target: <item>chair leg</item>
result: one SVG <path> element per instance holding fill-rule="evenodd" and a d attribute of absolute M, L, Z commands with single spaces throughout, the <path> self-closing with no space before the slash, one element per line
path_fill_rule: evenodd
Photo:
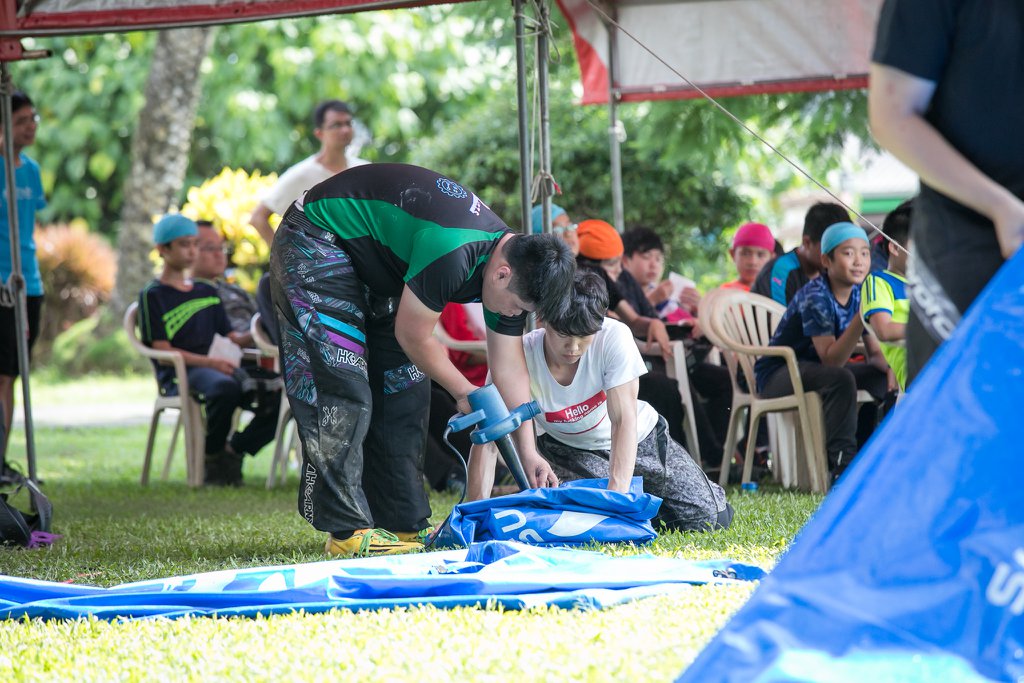
<path fill-rule="evenodd" d="M 174 455 L 178 437 L 183 425 L 185 408 L 181 408 L 175 425 L 165 461 L 162 474 L 162 480 L 166 481 L 168 478 Z M 187 443 L 188 435 L 186 432 L 186 458 L 187 456 Z"/>
<path fill-rule="evenodd" d="M 152 460 L 152 455 L 155 443 L 155 438 L 160 416 L 163 412 L 163 408 L 155 409 L 151 420 L 147 437 L 147 443 L 141 477 L 141 486 L 147 486 L 149 482 L 149 476 Z"/>
<path fill-rule="evenodd" d="M 730 418 L 727 430 L 726 439 L 723 446 L 722 463 L 720 472 L 724 472 L 724 477 L 727 482 L 728 472 L 730 466 L 734 451 L 739 440 L 739 429 L 742 423 L 743 418 L 749 414 L 749 405 L 740 405 L 734 406 L 730 413 Z"/>
<path fill-rule="evenodd" d="M 762 416 L 761 412 L 754 412 L 752 409 L 751 414 L 750 427 L 744 457 L 742 483 L 746 483 L 751 480 L 753 463 L 756 447 L 756 436 Z"/>
<path fill-rule="evenodd" d="M 820 455 L 813 437 L 815 430 L 812 420 L 819 421 L 818 429 L 820 430 L 821 410 L 812 410 L 807 400 L 813 400 L 808 393 L 802 406 L 798 411 L 802 441 L 804 445 L 805 459 L 808 476 L 807 484 L 811 492 L 824 494 L 827 490 L 827 459 L 824 473 L 819 471 L 819 466 Z"/>
<path fill-rule="evenodd" d="M 685 412 L 684 423 L 684 429 L 690 448 L 688 449 L 693 459 L 700 468 L 702 466 L 702 462 L 695 418 L 693 407 L 691 403 L 684 401 Z"/>
<path fill-rule="evenodd" d="M 191 487 L 197 487 L 202 486 L 204 478 L 204 454 L 205 428 L 196 402 L 189 397 L 185 399 L 182 409 L 182 423 L 185 433 L 187 483 Z"/>
<path fill-rule="evenodd" d="M 284 396 L 279 412 L 275 432 L 275 447 L 266 484 L 266 489 L 271 489 L 276 486 L 278 478 L 278 472 L 280 469 L 280 479 L 282 483 L 286 480 L 288 455 L 290 450 L 290 442 L 288 438 L 287 428 L 291 413 Z"/>

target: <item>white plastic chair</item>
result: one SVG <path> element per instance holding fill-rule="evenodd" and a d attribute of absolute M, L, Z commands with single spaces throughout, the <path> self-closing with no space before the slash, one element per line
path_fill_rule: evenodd
<path fill-rule="evenodd" d="M 191 395 L 184 357 L 178 351 L 165 351 L 153 349 L 142 343 L 137 332 L 138 302 L 133 302 L 126 310 L 123 320 L 123 326 L 134 349 L 145 357 L 174 367 L 179 394 L 171 396 L 159 395 L 155 401 L 147 438 L 147 443 L 141 478 L 141 485 L 148 485 L 156 432 L 162 412 L 171 408 L 178 411 L 178 415 L 162 474 L 164 481 L 168 478 L 179 431 L 184 430 L 187 482 L 189 486 L 196 487 L 202 486 L 204 481 L 205 423 L 200 402 Z"/>
<path fill-rule="evenodd" d="M 275 448 L 266 484 L 266 489 L 273 489 L 279 482 L 284 483 L 287 475 L 289 454 L 294 453 L 295 461 L 301 465 L 302 459 L 301 443 L 298 438 L 289 401 L 283 389 L 280 404 L 275 433 Z M 263 326 L 260 313 L 255 313 L 250 321 L 250 332 L 257 347 L 263 355 L 274 359 L 275 371 L 281 372 L 278 346 L 271 342 Z"/>
<path fill-rule="evenodd" d="M 677 382 L 684 414 L 683 428 L 687 439 L 688 451 L 698 466 L 702 466 L 702 461 L 697 433 L 696 420 L 691 389 L 687 372 L 686 353 L 684 344 L 680 339 L 669 342 L 673 357 L 666 362 L 666 375 Z M 647 347 L 646 342 L 635 338 L 638 347 L 642 354 L 649 355 L 656 355 L 656 351 Z"/>

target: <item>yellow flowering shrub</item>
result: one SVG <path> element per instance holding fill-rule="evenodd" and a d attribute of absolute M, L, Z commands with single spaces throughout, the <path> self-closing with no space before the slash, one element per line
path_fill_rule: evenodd
<path fill-rule="evenodd" d="M 263 267 L 269 261 L 269 247 L 249 223 L 252 210 L 256 207 L 262 193 L 276 182 L 277 174 L 262 175 L 258 170 L 251 175 L 241 169 L 235 170 L 225 167 L 218 175 L 187 191 L 187 202 L 181 209 L 182 214 L 196 220 L 202 219 L 211 220 L 215 226 L 224 236 L 233 253 L 231 260 L 235 268 L 235 282 L 248 291 L 254 292 Z M 271 217 L 271 225 L 276 229 L 280 218 L 275 215 Z"/>

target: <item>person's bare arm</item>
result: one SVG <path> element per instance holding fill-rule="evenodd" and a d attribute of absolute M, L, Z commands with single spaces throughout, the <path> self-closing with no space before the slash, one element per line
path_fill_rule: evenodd
<path fill-rule="evenodd" d="M 501 334 L 488 329 L 487 334 L 488 355 L 492 381 L 498 390 L 507 406 L 513 409 L 531 400 L 529 375 L 521 337 Z M 520 459 L 531 486 L 536 487 L 557 486 L 558 480 L 550 466 L 537 451 L 532 420 L 526 420 L 512 435 Z"/>
<path fill-rule="evenodd" d="M 441 314 L 428 308 L 406 285 L 403 292 L 396 316 L 395 327 L 395 336 L 402 348 L 419 369 L 441 385 L 454 397 L 461 413 L 469 413 L 470 409 L 466 396 L 476 388 L 451 362 L 446 349 L 434 335 L 433 330 Z"/>
<path fill-rule="evenodd" d="M 174 347 L 168 342 L 164 340 L 156 340 L 151 343 L 152 349 L 163 351 L 174 351 L 181 354 L 187 366 L 212 368 L 226 375 L 232 375 L 236 367 L 227 360 L 194 353 L 178 348 Z"/>
<path fill-rule="evenodd" d="M 888 362 L 885 358 L 878 341 L 874 335 L 870 334 L 865 334 L 863 340 L 865 347 L 867 362 L 884 373 L 890 373 L 890 368 Z"/>
<path fill-rule="evenodd" d="M 237 332 L 233 331 L 229 333 L 228 338 L 240 347 L 245 348 L 252 348 L 254 345 L 254 341 L 251 332 Z"/>
<path fill-rule="evenodd" d="M 623 299 L 617 305 L 613 312 L 628 326 L 634 337 L 646 339 L 647 353 L 652 351 L 653 345 L 657 345 L 661 355 L 667 362 L 672 356 L 671 343 L 664 323 L 659 319 L 639 315 L 629 302 Z"/>
<path fill-rule="evenodd" d="M 853 350 L 863 334 L 864 328 L 862 319 L 857 314 L 838 339 L 832 335 L 812 336 L 812 342 L 824 366 L 842 367 L 849 359 Z"/>
<path fill-rule="evenodd" d="M 904 341 L 906 336 L 906 324 L 902 323 L 893 322 L 891 314 L 887 311 L 879 311 L 871 314 L 868 318 L 868 322 L 879 340 L 887 342 L 895 342 Z"/>
<path fill-rule="evenodd" d="M 467 501 L 483 500 L 490 497 L 493 487 L 495 467 L 498 455 L 497 448 L 492 442 L 483 445 L 475 444 L 471 447 L 468 465 Z"/>
<path fill-rule="evenodd" d="M 607 407 L 611 428 L 611 445 L 608 489 L 624 493 L 628 492 L 635 467 L 637 448 L 637 407 L 638 379 L 634 379 L 619 386 L 607 390 Z"/>
<path fill-rule="evenodd" d="M 870 68 L 869 119 L 874 138 L 895 156 L 920 175 L 922 181 L 931 187 L 985 216 L 993 221 L 1003 256 L 1009 258 L 1019 249 L 1024 238 L 1024 202 L 983 173 L 944 138 L 923 116 L 934 94 L 936 83 L 884 65 L 872 64 Z"/>
<path fill-rule="evenodd" d="M 270 216 L 274 213 L 262 203 L 259 203 L 252 213 L 250 219 L 250 224 L 255 227 L 258 233 L 268 246 L 272 246 L 274 238 L 274 231 L 269 222 Z"/>

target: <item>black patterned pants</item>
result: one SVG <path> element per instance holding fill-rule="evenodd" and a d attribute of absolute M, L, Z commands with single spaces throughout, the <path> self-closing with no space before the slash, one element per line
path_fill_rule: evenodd
<path fill-rule="evenodd" d="M 312 226 L 301 213 L 290 208 L 278 229 L 271 254 L 271 291 L 280 329 L 279 349 L 287 396 L 294 414 L 304 458 L 298 501 L 299 513 L 317 529 L 333 533 L 376 527 L 396 531 L 415 531 L 427 527 L 430 509 L 423 483 L 423 464 L 431 388 L 428 379 L 408 358 L 395 338 L 394 329 L 398 299 L 373 297 L 354 270 L 350 257 L 331 233 Z"/>

